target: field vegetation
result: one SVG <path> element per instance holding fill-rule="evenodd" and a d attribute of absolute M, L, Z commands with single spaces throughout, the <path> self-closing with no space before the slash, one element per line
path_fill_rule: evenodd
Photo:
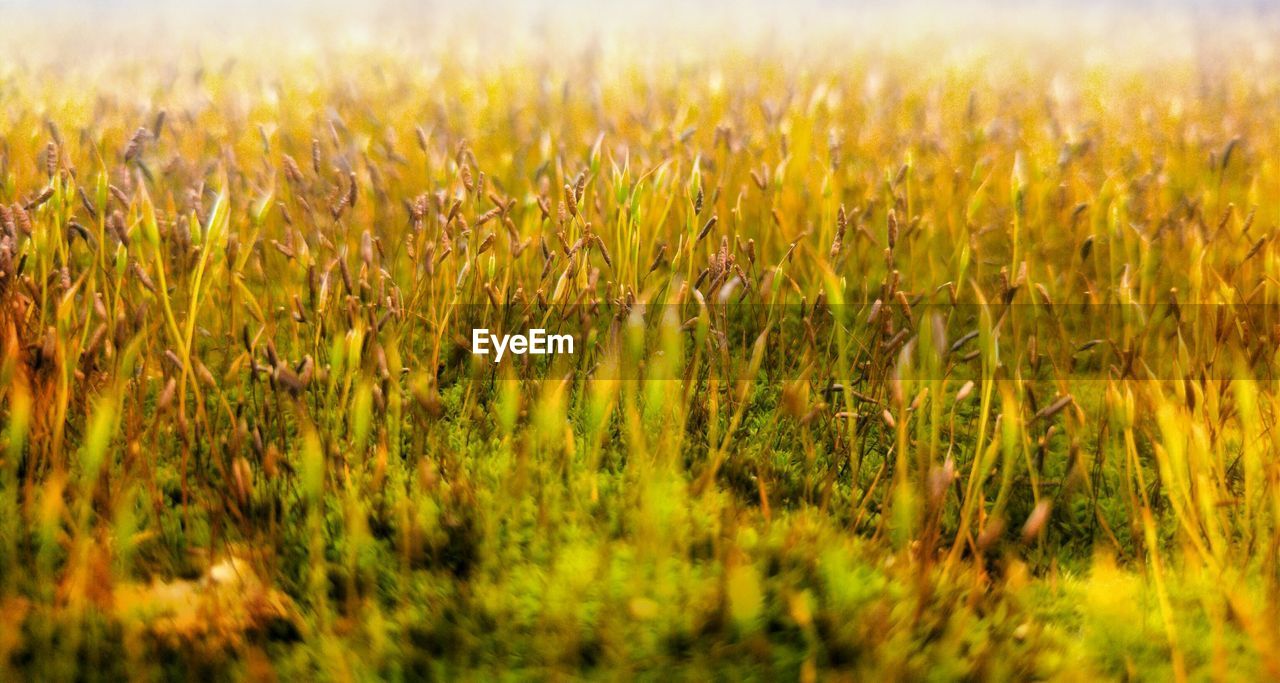
<path fill-rule="evenodd" d="M 990 26 L 898 13 L 747 17 L 688 11 L 663 17 L 417 13 L 389 6 L 356 25 L 337 12 L 323 28 L 281 16 L 226 32 L 12 16 L 0 59 L 0 680 L 624 678 L 662 672 L 684 679 L 1259 679 L 1280 677 L 1280 394 L 1276 350 L 1280 335 L 1280 36 L 1258 17 L 1019 16 Z M 472 329 L 574 335 L 572 356 L 472 356 Z"/>

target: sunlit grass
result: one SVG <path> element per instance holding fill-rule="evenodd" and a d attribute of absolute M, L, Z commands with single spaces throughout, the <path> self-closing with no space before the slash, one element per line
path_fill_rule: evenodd
<path fill-rule="evenodd" d="M 346 679 L 568 674 L 604 677 L 656 669 L 762 678 L 1251 678 L 1279 676 L 1276 557 L 1280 508 L 1275 341 L 1279 332 L 1280 74 L 1265 31 L 1225 21 L 1217 38 L 1163 26 L 1120 40 L 1081 29 L 1044 43 L 1009 32 L 845 44 L 819 28 L 712 38 L 716 26 L 679 24 L 645 51 L 621 33 L 502 42 L 467 25 L 429 45 L 246 41 L 235 57 L 212 48 L 114 54 L 79 65 L 54 44 L 0 64 L 0 679 L 225 677 Z M 514 331 L 537 327 L 576 335 L 574 356 L 489 358 L 469 354 L 472 328 Z M 1194 43 L 1156 50 L 1160 33 Z"/>

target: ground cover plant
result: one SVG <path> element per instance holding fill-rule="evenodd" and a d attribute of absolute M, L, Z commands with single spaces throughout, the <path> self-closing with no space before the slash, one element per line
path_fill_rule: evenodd
<path fill-rule="evenodd" d="M 368 14 L 322 5 L 325 22 L 284 12 L 220 23 L 196 11 L 155 28 L 110 15 L 7 10 L 0 72 L 0 680 L 645 678 L 848 679 L 1258 679 L 1280 677 L 1280 447 L 1276 344 L 1280 331 L 1280 54 L 1272 14 L 1015 13 L 999 22 L 896 11 L 849 13 L 827 6 L 748 12 L 497 8 L 480 13 L 385 4 Z M 571 335 L 573 354 L 474 356 L 477 329 Z"/>

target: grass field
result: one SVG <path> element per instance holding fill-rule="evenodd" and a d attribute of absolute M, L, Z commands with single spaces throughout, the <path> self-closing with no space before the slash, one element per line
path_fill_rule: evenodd
<path fill-rule="evenodd" d="M 848 11 L 817 3 L 800 12 L 492 9 L 479 14 L 388 5 L 364 15 L 167 18 L 2 10 L 0 49 L 0 680 L 458 680 L 505 678 L 1254 680 L 1280 677 L 1280 242 L 1280 30 L 1274 14 L 1117 13 Z M 573 355 L 473 356 L 473 329 L 516 332 L 539 327 L 575 338 Z"/>

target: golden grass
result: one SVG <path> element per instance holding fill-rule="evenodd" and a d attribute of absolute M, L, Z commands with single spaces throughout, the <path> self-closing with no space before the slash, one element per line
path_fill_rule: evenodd
<path fill-rule="evenodd" d="M 1132 15 L 1019 14 L 949 25 L 945 14 L 812 10 L 806 15 L 552 13 L 540 20 L 443 12 L 429 22 L 391 5 L 319 30 L 285 21 L 272 41 L 262 18 L 197 36 L 189 25 L 139 49 L 140 31 L 104 22 L 81 52 L 86 18 L 13 17 L 0 66 L 0 597 L 0 677 L 400 678 L 563 674 L 605 677 L 655 670 L 754 677 L 1243 678 L 1280 675 L 1274 602 L 1280 510 L 1275 339 L 1279 333 L 1280 82 L 1274 32 L 1244 16 L 1205 23 L 1184 12 L 1135 26 Z M 575 355 L 492 363 L 468 353 L 472 327 L 515 332 L 536 325 L 576 335 Z"/>

